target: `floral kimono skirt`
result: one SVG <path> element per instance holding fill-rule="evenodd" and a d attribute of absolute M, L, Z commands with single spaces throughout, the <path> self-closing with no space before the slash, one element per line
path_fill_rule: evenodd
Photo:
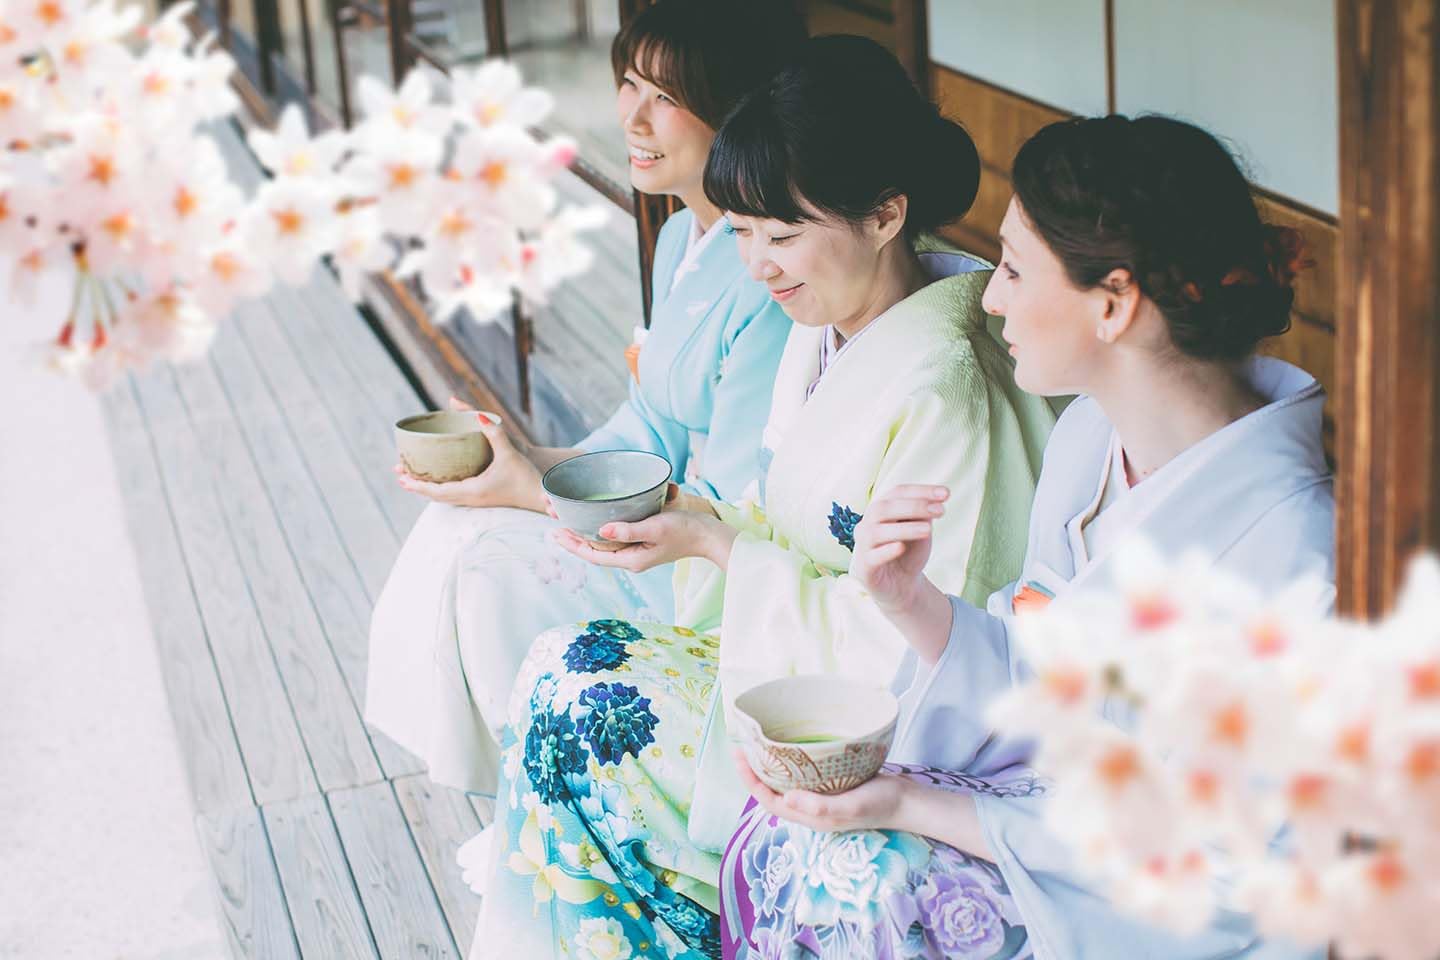
<path fill-rule="evenodd" d="M 490 879 L 485 891 L 472 956 L 581 960 L 692 960 L 720 956 L 718 897 L 719 856 L 696 849 L 688 840 L 687 825 L 705 722 L 715 689 L 719 640 L 687 629 L 608 619 L 550 630 L 538 637 L 517 679 L 504 738 Z"/>
<path fill-rule="evenodd" d="M 724 957 L 729 960 L 904 960 L 915 957 L 939 960 L 1016 960 L 1032 956 L 1023 923 L 997 866 L 937 842 L 911 834 L 872 830 L 824 834 L 770 815 L 751 800 L 724 855 L 721 874 Z M 1024 795 L 1041 789 L 1033 777 L 1024 776 L 1007 785 L 926 769 L 887 765 L 888 769 L 960 791 Z"/>

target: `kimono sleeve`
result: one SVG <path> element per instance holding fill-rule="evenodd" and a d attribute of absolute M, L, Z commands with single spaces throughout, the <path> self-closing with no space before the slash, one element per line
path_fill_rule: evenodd
<path fill-rule="evenodd" d="M 818 567 L 806 554 L 775 532 L 762 528 L 740 533 L 732 549 L 724 591 L 722 683 L 729 698 L 768 678 L 804 673 L 839 673 L 890 683 L 909 645 L 855 578 Z M 933 550 L 926 572 L 945 589 L 985 596 L 999 584 L 970 583 L 967 570 L 974 532 L 984 497 L 988 450 L 984 392 L 957 391 L 959 396 L 974 398 L 970 408 L 959 409 L 933 392 L 910 396 L 893 422 L 891 438 L 873 481 L 872 497 L 902 483 L 944 484 L 952 490 L 945 514 L 934 523 Z"/>
<path fill-rule="evenodd" d="M 679 473 L 684 469 L 688 452 L 688 434 L 680 425 L 657 413 L 646 400 L 637 383 L 631 378 L 626 400 L 604 424 L 576 443 L 577 447 L 588 452 L 623 449 L 640 450 L 667 457 Z M 690 213 L 682 210 L 663 224 L 658 238 L 651 284 L 653 304 L 663 302 L 672 281 L 675 268 L 681 258 L 690 227 Z"/>
<path fill-rule="evenodd" d="M 979 608 L 958 597 L 951 597 L 952 623 L 949 639 L 939 660 L 928 668 L 913 655 L 908 656 L 892 687 L 901 701 L 902 715 L 906 718 L 890 759 L 973 772 L 979 774 L 1008 766 L 1024 756 L 1015 742 L 993 736 L 984 714 L 991 700 L 1018 680 L 1023 668 L 1010 637 L 1008 607 L 1014 584 L 993 592 L 987 608 Z"/>
<path fill-rule="evenodd" d="M 1149 925 L 1116 908 L 1101 893 L 1088 887 L 1070 854 L 1043 824 L 1045 797 L 1000 797 L 978 793 L 975 798 L 982 830 L 1023 920 L 1038 959 L 1127 957 L 1139 960 L 1223 960 L 1325 960 L 1325 948 L 1303 948 L 1285 942 L 1260 940 L 1246 917 L 1232 912 L 1220 911 L 1209 928 L 1194 936 L 1180 936 Z"/>
<path fill-rule="evenodd" d="M 693 485 L 697 493 L 710 498 L 737 501 L 759 473 L 760 440 L 770 409 L 775 375 L 792 323 L 760 283 L 742 283 L 728 319 L 718 382 L 714 386 L 713 403 L 704 450 L 700 457 L 700 477 Z"/>

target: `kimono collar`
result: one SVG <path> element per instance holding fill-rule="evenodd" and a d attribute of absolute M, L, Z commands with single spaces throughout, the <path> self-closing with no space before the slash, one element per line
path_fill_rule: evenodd
<path fill-rule="evenodd" d="M 701 232 L 698 220 L 692 213 L 689 224 L 686 245 L 682 258 L 672 277 L 670 291 L 674 291 L 686 276 L 699 268 L 702 255 L 722 230 L 725 224 L 725 217 L 718 217 L 708 230 Z"/>
<path fill-rule="evenodd" d="M 887 309 L 845 342 L 840 344 L 838 333 L 832 325 L 825 326 L 821 339 L 817 374 L 807 387 L 806 397 L 813 393 L 828 369 L 855 343 L 871 331 L 902 305 L 909 305 L 918 297 L 942 281 L 965 274 L 993 269 L 983 261 L 964 253 L 948 251 L 924 251 L 917 254 L 921 266 L 932 282 L 920 290 Z M 947 289 L 935 292 L 950 296 L 953 292 Z"/>
<path fill-rule="evenodd" d="M 1130 492 L 1124 505 L 1133 515 L 1126 520 L 1157 542 L 1195 546 L 1214 556 L 1222 555 L 1265 509 L 1306 488 L 1330 481 L 1322 440 L 1323 387 L 1307 372 L 1274 357 L 1253 357 L 1241 370 L 1253 389 L 1269 403 L 1231 423 L 1189 447 Z M 1113 551 L 1108 549 L 1073 571 L 1072 587 L 1097 578 L 1103 581 Z M 1113 437 L 1113 428 L 1093 400 L 1085 400 L 1094 414 L 1090 429 Z M 1077 502 L 1061 514 L 1062 526 L 1084 506 Z M 1074 469 L 1082 473 L 1101 469 L 1101 463 L 1083 466 L 1077 462 Z M 1197 509 L 1196 500 L 1203 496 L 1215 509 Z M 1083 407 L 1075 412 L 1090 420 Z"/>

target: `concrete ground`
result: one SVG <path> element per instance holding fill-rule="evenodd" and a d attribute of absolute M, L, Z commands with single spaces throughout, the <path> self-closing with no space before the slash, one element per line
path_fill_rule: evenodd
<path fill-rule="evenodd" d="M 70 291 L 51 288 L 32 309 L 11 304 L 0 318 L 0 520 L 0 959 L 196 960 L 226 955 L 210 891 L 210 873 L 202 858 L 105 432 L 99 400 L 83 387 L 36 366 L 29 347 L 55 335 Z"/>

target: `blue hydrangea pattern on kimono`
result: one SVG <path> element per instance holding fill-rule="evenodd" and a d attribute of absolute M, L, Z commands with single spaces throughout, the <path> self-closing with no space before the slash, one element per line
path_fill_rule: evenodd
<path fill-rule="evenodd" d="M 856 527 L 862 519 L 862 514 L 858 513 L 847 506 L 832 502 L 832 509 L 829 519 L 829 530 L 832 536 L 845 548 L 853 551 L 855 545 L 854 532 Z"/>
<path fill-rule="evenodd" d="M 773 817 L 751 801 L 724 856 L 721 873 L 723 946 L 726 960 L 765 960 L 796 957 L 819 960 L 1020 960 L 1031 956 L 1026 930 L 997 866 L 916 834 L 876 830 L 824 833 Z"/>
<path fill-rule="evenodd" d="M 567 669 L 574 673 L 595 673 L 613 668 L 625 662 L 629 657 L 624 645 L 642 638 L 638 631 L 624 620 L 609 619 L 595 621 L 585 624 L 585 630 L 568 647 L 565 654 L 565 664 Z"/>
<path fill-rule="evenodd" d="M 561 798 L 565 789 L 565 775 L 584 771 L 586 758 L 574 722 L 568 714 L 556 714 L 546 709 L 535 716 L 526 735 L 524 761 L 527 775 L 542 800 L 547 803 L 552 803 Z"/>
<path fill-rule="evenodd" d="M 717 879 L 720 858 L 694 849 L 685 834 L 704 722 L 714 693 L 718 639 L 683 628 L 606 619 L 548 631 L 537 639 L 521 671 L 508 713 L 497 814 L 503 848 L 483 899 L 477 941 L 497 956 L 685 960 L 720 956 Z"/>
<path fill-rule="evenodd" d="M 601 765 L 620 763 L 624 756 L 638 756 L 642 748 L 654 741 L 653 731 L 659 720 L 650 709 L 650 700 L 642 696 L 636 687 L 613 682 L 597 684 L 580 693 L 579 705 L 589 708 L 582 721 L 583 735 Z"/>

